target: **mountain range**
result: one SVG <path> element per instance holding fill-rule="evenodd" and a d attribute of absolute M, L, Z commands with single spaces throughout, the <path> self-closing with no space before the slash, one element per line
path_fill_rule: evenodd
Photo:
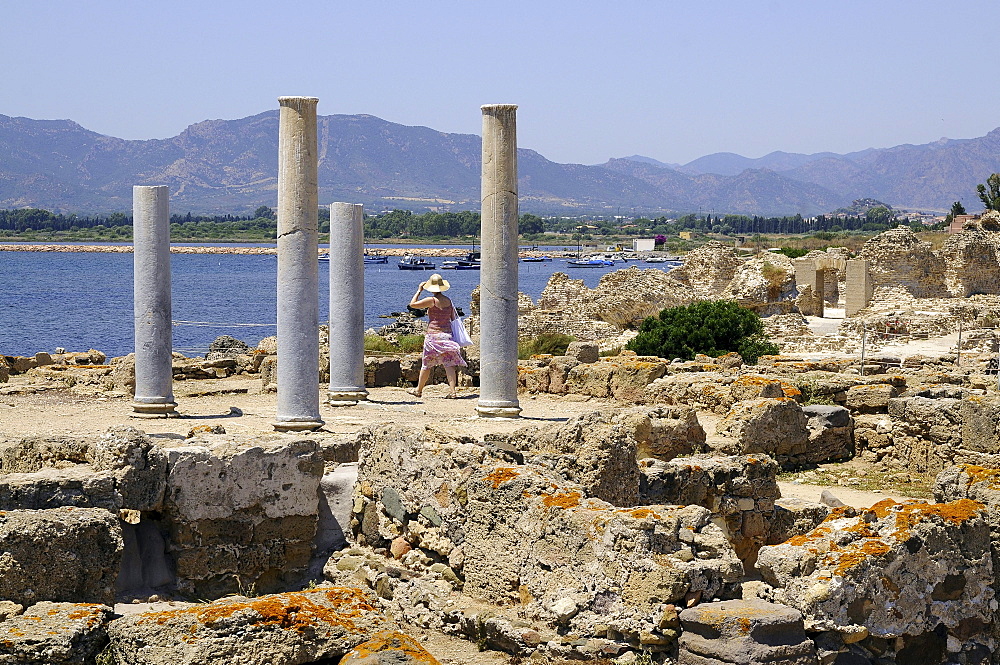
<path fill-rule="evenodd" d="M 635 154 L 596 165 L 558 164 L 527 148 L 518 149 L 520 211 L 541 214 L 611 214 L 622 211 L 650 216 L 680 212 L 812 215 L 831 211 L 867 196 L 907 210 L 948 210 L 953 201 L 962 200 L 970 210 L 977 209 L 975 186 L 1000 169 L 1000 127 L 982 137 L 837 154 L 829 152 L 806 154 L 774 152 L 755 160 L 731 153 L 714 153 L 680 166 Z M 130 210 L 132 185 L 169 185 L 172 212 L 245 214 L 261 205 L 276 206 L 278 111 L 274 110 L 236 120 L 208 120 L 190 126 L 175 138 L 129 141 L 95 133 L 70 120 L 38 120 L 0 115 L 0 208 L 38 207 L 65 213 L 102 213 Z M 345 201 L 364 203 L 369 211 L 395 207 L 416 210 L 462 210 L 479 208 L 481 138 L 392 123 L 370 115 L 332 115 L 318 117 L 320 202 Z"/>

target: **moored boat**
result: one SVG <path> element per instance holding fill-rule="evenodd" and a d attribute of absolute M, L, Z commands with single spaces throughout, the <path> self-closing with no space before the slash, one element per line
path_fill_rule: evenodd
<path fill-rule="evenodd" d="M 432 270 L 436 268 L 435 264 L 428 261 L 424 258 L 420 257 L 415 257 L 411 255 L 404 256 L 398 263 L 397 266 L 400 270 Z"/>

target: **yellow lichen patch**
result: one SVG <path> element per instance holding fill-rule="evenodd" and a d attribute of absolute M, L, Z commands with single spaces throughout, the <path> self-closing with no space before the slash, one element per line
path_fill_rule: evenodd
<path fill-rule="evenodd" d="M 370 604 L 362 590 L 346 588 L 323 588 L 312 590 L 272 595 L 241 602 L 227 602 L 159 612 L 144 613 L 137 618 L 137 623 L 154 622 L 162 626 L 172 619 L 193 615 L 195 622 L 190 631 L 195 632 L 199 624 L 209 627 L 238 613 L 245 612 L 250 623 L 256 626 L 268 626 L 302 634 L 320 624 L 342 627 L 350 631 L 359 630 L 352 620 L 365 612 L 374 612 L 378 609 Z M 330 603 L 332 607 L 319 603 L 324 601 Z"/>
<path fill-rule="evenodd" d="M 856 544 L 848 549 L 842 551 L 836 557 L 838 564 L 834 572 L 837 575 L 843 576 L 845 572 L 855 567 L 864 561 L 872 557 L 883 556 L 891 551 L 891 547 L 883 541 L 876 538 L 867 539 L 859 545 Z"/>
<path fill-rule="evenodd" d="M 412 662 L 427 665 L 440 665 L 440 662 L 429 653 L 413 638 L 406 634 L 393 631 L 387 631 L 375 635 L 372 639 L 354 648 L 345 658 L 343 662 L 349 663 L 381 653 L 392 651 L 402 653 L 409 657 L 408 662 Z"/>
<path fill-rule="evenodd" d="M 661 519 L 660 515 L 654 511 L 647 508 L 638 508 L 636 509 L 626 510 L 625 513 L 637 519 L 645 519 L 649 517 L 656 519 Z"/>
<path fill-rule="evenodd" d="M 788 544 L 794 546 L 802 546 L 819 539 L 829 534 L 831 529 L 821 526 L 814 529 L 808 533 L 794 536 L 788 539 L 784 544 Z"/>
<path fill-rule="evenodd" d="M 780 382 L 781 388 L 785 397 L 790 399 L 797 400 L 802 397 L 802 393 L 799 389 L 792 385 L 784 382 Z"/>
<path fill-rule="evenodd" d="M 571 491 L 567 492 L 559 492 L 542 496 L 542 501 L 546 507 L 551 508 L 555 507 L 566 508 L 571 508 L 579 505 L 582 494 L 576 491 Z"/>
<path fill-rule="evenodd" d="M 996 469 L 966 464 L 961 465 L 962 470 L 969 478 L 967 485 L 970 486 L 977 483 L 984 482 L 988 483 L 989 489 L 1000 489 L 1000 469 Z"/>
<path fill-rule="evenodd" d="M 904 540 L 909 537 L 911 529 L 928 516 L 936 516 L 954 525 L 960 524 L 972 518 L 985 509 L 985 505 L 979 502 L 968 499 L 960 499 L 953 502 L 938 504 L 916 503 L 899 504 L 896 515 L 896 524 L 897 530 L 894 535 L 900 541 Z"/>
<path fill-rule="evenodd" d="M 496 489 L 502 484 L 517 477 L 519 474 L 517 470 L 513 468 L 498 468 L 485 476 L 484 480 L 492 485 Z"/>

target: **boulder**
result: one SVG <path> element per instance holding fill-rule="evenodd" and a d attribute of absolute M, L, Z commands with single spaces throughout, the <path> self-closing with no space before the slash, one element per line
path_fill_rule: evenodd
<path fill-rule="evenodd" d="M 565 355 L 576 359 L 582 363 L 593 363 L 599 361 L 599 345 L 591 342 L 584 342 L 574 341 L 569 344 Z"/>
<path fill-rule="evenodd" d="M 214 596 L 252 586 L 265 593 L 296 582 L 308 567 L 317 526 L 319 506 L 318 491 L 324 465 L 317 441 L 308 437 L 274 434 L 248 440 L 224 435 L 204 435 L 188 445 L 167 448 L 168 472 L 161 524 L 169 534 L 169 550 L 175 559 L 179 589 L 201 596 Z"/>
<path fill-rule="evenodd" d="M 957 463 L 970 462 L 993 466 L 992 458 L 999 460 L 996 454 L 971 454 L 963 448 L 962 404 L 964 400 L 943 398 L 935 399 L 915 396 L 890 399 L 888 413 L 891 424 L 892 447 L 888 448 L 884 459 L 900 469 L 916 473 L 935 473 Z"/>
<path fill-rule="evenodd" d="M 0 620 L 0 663 L 16 663 L 20 665 L 88 665 L 93 663 L 107 643 L 106 625 L 113 613 L 112 607 L 97 604 L 59 603 L 43 601 L 35 604 L 22 614 Z"/>
<path fill-rule="evenodd" d="M 120 503 L 119 508 L 142 511 L 155 511 L 161 508 L 166 486 L 167 470 L 167 458 L 164 452 L 153 444 L 145 433 L 133 427 L 123 426 L 112 426 L 100 437 L 92 449 L 94 472 L 109 472 L 113 475 Z"/>
<path fill-rule="evenodd" d="M 116 516 L 103 509 L 65 507 L 47 510 L 11 510 L 0 513 L 0 599 L 28 605 L 43 601 L 113 604 L 115 599 L 115 586 L 123 549 L 122 533 Z"/>
<path fill-rule="evenodd" d="M 808 450 L 808 440 L 807 419 L 800 405 L 790 398 L 763 398 L 737 402 L 717 425 L 716 434 L 733 442 L 733 449 L 737 454 L 764 453 L 773 457 L 783 466 L 795 466 L 805 462 Z"/>
<path fill-rule="evenodd" d="M 399 358 L 381 357 L 374 356 L 365 358 L 364 365 L 365 387 L 376 387 L 393 386 L 398 385 L 402 377 Z"/>
<path fill-rule="evenodd" d="M 218 663 L 239 663 L 243 665 L 298 665 L 338 659 L 379 632 L 392 626 L 378 609 L 373 597 L 358 589 L 322 587 L 316 589 L 251 598 L 232 597 L 179 609 L 129 615 L 112 622 L 107 629 L 110 641 L 108 652 L 116 665 L 214 665 Z"/>
<path fill-rule="evenodd" d="M 32 473 L 48 466 L 64 466 L 68 463 L 73 464 L 83 464 L 89 461 L 91 454 L 92 442 L 84 438 L 55 435 L 32 435 L 24 437 L 0 440 L 0 474 L 23 473 Z"/>
<path fill-rule="evenodd" d="M 359 645 L 353 649 L 340 661 L 339 665 L 440 665 L 439 661 L 428 652 L 413 638 L 406 634 L 394 631 L 386 631 L 376 635 L 371 639 Z"/>
<path fill-rule="evenodd" d="M 112 370 L 110 376 L 110 382 L 113 390 L 123 392 L 129 395 L 134 395 L 136 382 L 135 371 L 135 354 L 131 353 L 125 356 L 114 358 L 111 362 Z"/>
<path fill-rule="evenodd" d="M 574 367 L 580 363 L 579 359 L 569 356 L 557 356 L 550 359 L 548 363 L 548 369 L 547 392 L 555 394 L 566 394 L 569 390 L 567 384 L 568 378 L 571 371 Z"/>
<path fill-rule="evenodd" d="M 276 355 L 266 355 L 261 361 L 259 367 L 259 371 L 261 383 L 261 388 L 263 392 L 277 392 L 277 362 L 278 360 Z"/>
<path fill-rule="evenodd" d="M 992 623 L 996 605 L 989 527 L 984 504 L 967 499 L 939 504 L 916 502 L 897 503 L 889 498 L 867 509 L 838 508 L 816 529 L 778 545 L 761 548 L 757 564 L 763 580 L 772 587 L 771 598 L 802 611 L 807 630 L 840 632 L 855 642 L 859 633 L 885 639 L 933 633 L 940 625 L 953 634 L 965 634 L 970 624 L 986 625 Z M 987 639 L 984 634 L 969 636 L 969 643 Z"/>
<path fill-rule="evenodd" d="M 774 545 L 782 543 L 793 537 L 805 534 L 810 532 L 826 519 L 830 512 L 830 508 L 822 503 L 809 501 L 795 497 L 783 497 L 775 500 L 775 511 L 770 524 L 771 531 L 767 536 L 766 545 Z"/>
<path fill-rule="evenodd" d="M 678 665 L 757 665 L 763 663 L 780 663 L 784 665 L 818 665 L 815 646 L 805 633 L 802 614 L 794 608 L 757 599 L 744 600 L 731 600 L 699 605 L 680 612 L 680 619 L 683 630 L 679 640 Z"/>
<path fill-rule="evenodd" d="M 5 383 L 9 381 L 10 374 L 11 372 L 10 367 L 5 358 L 0 354 L 0 383 Z"/>
<path fill-rule="evenodd" d="M 237 358 L 241 356 L 249 356 L 253 353 L 253 349 L 244 342 L 228 335 L 223 335 L 218 337 L 210 343 L 206 359 L 213 360 L 224 358 Z"/>
<path fill-rule="evenodd" d="M 855 448 L 853 420 L 847 408 L 837 406 L 816 404 L 803 406 L 802 410 L 807 419 L 808 439 L 808 449 L 805 455 L 805 463 L 819 464 L 828 462 L 845 461 L 853 457 Z"/>
<path fill-rule="evenodd" d="M 860 385 L 852 386 L 847 390 L 844 405 L 853 412 L 862 413 L 887 413 L 889 400 L 897 396 L 898 392 L 894 386 L 886 384 L 878 385 Z"/>

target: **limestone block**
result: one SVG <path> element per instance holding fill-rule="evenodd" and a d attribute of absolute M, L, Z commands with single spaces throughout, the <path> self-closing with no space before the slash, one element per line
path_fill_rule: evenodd
<path fill-rule="evenodd" d="M 350 523 L 353 506 L 353 488 L 358 476 L 358 465 L 354 463 L 338 464 L 332 472 L 324 474 L 320 483 L 319 511 L 315 547 L 316 552 L 325 552 L 343 548 L 347 545 L 347 534 L 351 533 Z"/>
<path fill-rule="evenodd" d="M 402 377 L 400 362 L 398 358 L 379 357 L 366 357 L 364 363 L 365 387 L 374 387 L 393 386 L 398 385 Z"/>
<path fill-rule="evenodd" d="M 680 619 L 683 629 L 679 640 L 678 665 L 756 665 L 763 663 L 779 662 L 785 665 L 818 665 L 814 643 L 805 634 L 802 614 L 794 608 L 757 599 L 745 600 L 731 600 L 699 605 L 680 612 Z"/>
<path fill-rule="evenodd" d="M 599 361 L 599 347 L 597 343 L 573 341 L 569 345 L 566 352 L 567 356 L 575 358 L 582 363 L 593 363 Z"/>
<path fill-rule="evenodd" d="M 10 367 L 6 360 L 3 356 L 0 356 L 0 383 L 5 383 L 9 381 L 10 373 Z"/>
<path fill-rule="evenodd" d="M 335 587 L 322 587 L 311 590 L 249 598 L 232 597 L 180 609 L 128 615 L 111 623 L 107 629 L 110 640 L 109 652 L 116 662 L 134 665 L 214 665 L 220 663 L 239 663 L 249 665 L 269 665 L 276 663 L 299 665 L 340 658 L 375 634 L 392 626 L 376 606 L 374 598 L 361 590 Z"/>
<path fill-rule="evenodd" d="M 106 644 L 106 624 L 114 612 L 111 607 L 96 604 L 56 603 L 44 601 L 35 604 L 22 614 L 0 621 L 0 662 L 39 665 L 86 665 L 93 662 Z"/>
<path fill-rule="evenodd" d="M 785 391 L 794 387 L 776 378 L 749 374 L 740 376 L 731 383 L 733 400 L 740 401 L 761 398 L 779 398 L 788 396 Z"/>
<path fill-rule="evenodd" d="M 24 374 L 29 370 L 37 367 L 37 362 L 34 357 L 14 356 L 7 356 L 7 362 L 10 368 L 11 374 Z"/>
<path fill-rule="evenodd" d="M 950 632 L 969 622 L 991 623 L 996 602 L 986 505 L 967 499 L 940 504 L 917 502 L 897 503 L 888 498 L 867 509 L 858 510 L 848 507 L 836 509 L 817 529 L 779 545 L 761 548 L 757 565 L 764 581 L 773 587 L 771 598 L 801 610 L 808 630 L 834 630 L 851 634 L 862 628 L 875 637 L 888 638 L 929 633 L 942 623 Z"/>
<path fill-rule="evenodd" d="M 406 634 L 394 631 L 387 631 L 376 635 L 371 639 L 359 645 L 353 649 L 340 661 L 339 665 L 382 665 L 390 662 L 396 665 L 440 665 L 439 661 L 428 652 L 413 638 Z"/>
<path fill-rule="evenodd" d="M 595 363 L 582 363 L 575 366 L 569 371 L 566 383 L 568 393 L 588 395 L 596 397 L 611 397 L 611 382 L 612 376 L 617 368 L 615 364 L 607 361 L 603 361 Z"/>
<path fill-rule="evenodd" d="M 260 364 L 259 368 L 262 390 L 265 392 L 276 392 L 277 388 L 277 355 L 268 355 L 263 358 Z"/>
<path fill-rule="evenodd" d="M 559 477 L 583 486 L 587 495 L 599 498 L 617 506 L 636 506 L 638 495 L 639 473 L 637 463 L 637 448 L 639 440 L 649 441 L 655 436 L 657 441 L 661 440 L 659 428 L 654 425 L 654 420 L 658 421 L 659 411 L 642 408 L 615 413 L 593 412 L 571 418 L 566 422 L 539 428 L 532 427 L 523 429 L 506 438 L 508 444 L 522 453 L 526 463 L 546 468 Z"/>
<path fill-rule="evenodd" d="M 776 481 L 778 465 L 764 454 L 728 457 L 709 457 L 701 456 L 677 458 L 668 462 L 645 460 L 641 463 L 640 504 L 699 505 L 710 510 L 724 521 L 726 534 L 741 560 L 752 563 L 755 559 L 757 550 L 766 542 L 774 517 L 774 502 L 780 495 Z"/>
<path fill-rule="evenodd" d="M 743 454 L 759 452 L 771 455 L 783 466 L 801 464 L 808 450 L 808 440 L 807 419 L 798 403 L 789 398 L 763 399 L 736 402 L 716 428 L 716 433 L 735 442 L 737 451 Z"/>
<path fill-rule="evenodd" d="M 706 439 L 705 431 L 698 420 L 696 410 L 686 405 L 662 405 L 652 409 L 640 407 L 626 412 L 635 415 L 635 437 L 637 441 L 636 457 L 640 459 L 649 458 L 669 460 L 675 457 L 703 451 Z"/>
<path fill-rule="evenodd" d="M 651 382 L 645 389 L 644 400 L 649 403 L 685 404 L 696 409 L 724 413 L 735 403 L 731 387 L 735 377 L 718 372 L 686 372 L 666 375 Z M 669 366 L 671 371 L 675 370 L 675 366 Z"/>
<path fill-rule="evenodd" d="M 98 472 L 111 472 L 114 476 L 120 500 L 119 508 L 143 511 L 153 511 L 161 508 L 166 485 L 167 469 L 167 459 L 165 453 L 154 445 L 144 432 L 133 427 L 123 426 L 112 426 L 100 437 L 93 447 L 93 469 Z"/>
<path fill-rule="evenodd" d="M 36 472 L 0 476 L 0 510 L 28 509 L 33 510 L 49 509 L 65 506 L 81 508 L 101 508 L 107 510 L 117 510 L 122 507 L 121 496 L 117 491 L 115 475 L 109 472 L 95 473 L 90 467 L 82 465 L 63 468 L 45 468 Z"/>
<path fill-rule="evenodd" d="M 544 393 L 549 391 L 550 382 L 549 363 L 549 357 L 534 357 L 529 360 L 522 360 L 518 362 L 518 389 L 533 393 Z"/>
<path fill-rule="evenodd" d="M 0 513 L 0 599 L 28 605 L 42 601 L 55 601 L 114 604 L 115 584 L 123 548 L 122 532 L 116 516 L 103 509 L 65 507 L 47 510 L 12 510 Z"/>
<path fill-rule="evenodd" d="M 891 399 L 889 403 L 888 415 L 891 422 L 892 446 L 885 457 L 899 468 L 918 473 L 938 472 L 956 463 L 978 461 L 992 466 L 991 456 L 971 454 L 964 451 L 962 445 L 962 400 L 945 398 L 935 399 L 914 396 Z"/>
<path fill-rule="evenodd" d="M 111 361 L 112 369 L 110 379 L 113 389 L 134 396 L 136 382 L 135 373 L 135 354 L 131 353 L 125 356 L 116 358 Z"/>
<path fill-rule="evenodd" d="M 254 583 L 258 591 L 269 591 L 294 582 L 308 564 L 317 527 L 319 506 L 318 491 L 324 465 L 317 442 L 312 438 L 275 434 L 246 440 L 221 436 L 196 445 L 168 448 L 168 476 L 162 515 L 164 528 L 169 531 L 170 550 L 176 561 L 179 586 L 203 596 L 231 592 Z"/>
<path fill-rule="evenodd" d="M 84 438 L 54 435 L 33 435 L 29 436 L 9 439 L 0 439 L 0 474 L 17 473 L 29 473 L 37 471 L 47 466 L 64 466 L 66 462 L 77 464 L 83 464 L 90 460 L 92 442 Z"/>
<path fill-rule="evenodd" d="M 805 456 L 805 462 L 817 464 L 834 461 L 844 461 L 853 457 L 855 448 L 853 420 L 847 408 L 836 406 L 815 404 L 802 407 L 806 416 L 809 435 L 808 450 Z"/>
<path fill-rule="evenodd" d="M 894 386 L 885 384 L 877 385 L 861 385 L 853 386 L 847 390 L 844 405 L 854 412 L 863 413 L 883 413 L 887 412 L 889 400 L 897 396 L 898 392 Z"/>
<path fill-rule="evenodd" d="M 548 366 L 548 386 L 547 391 L 554 394 L 564 394 L 568 391 L 567 382 L 570 371 L 581 361 L 570 356 L 557 356 L 550 359 Z"/>
<path fill-rule="evenodd" d="M 774 545 L 782 543 L 795 536 L 799 536 L 810 532 L 826 519 L 830 512 L 830 507 L 822 503 L 809 501 L 795 497 L 783 497 L 776 500 L 774 505 L 775 511 L 770 525 L 771 531 L 767 534 L 765 544 Z"/>
<path fill-rule="evenodd" d="M 658 360 L 652 361 L 623 355 L 613 359 L 615 370 L 609 382 L 610 393 L 618 400 L 628 402 L 637 402 L 642 400 L 647 386 L 666 373 L 666 363 Z"/>

